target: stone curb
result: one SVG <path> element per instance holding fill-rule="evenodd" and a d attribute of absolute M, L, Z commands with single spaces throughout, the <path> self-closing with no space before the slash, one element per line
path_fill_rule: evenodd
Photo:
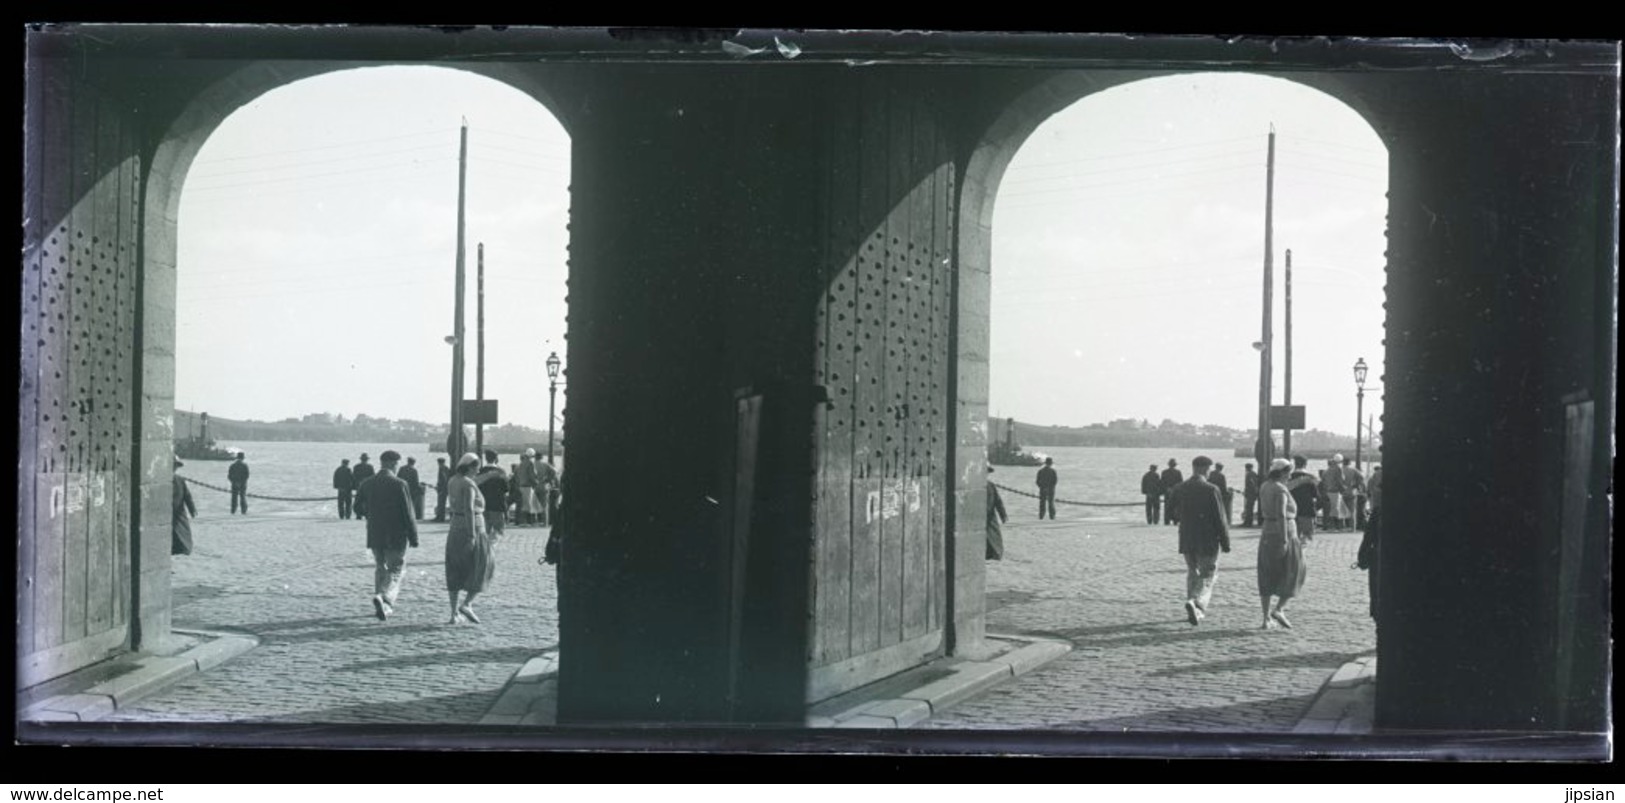
<path fill-rule="evenodd" d="M 258 639 L 248 635 L 176 630 L 182 634 L 203 637 L 209 639 L 176 656 L 128 655 L 113 659 L 133 664 L 134 669 L 109 680 L 80 689 L 74 689 L 37 702 L 18 714 L 19 721 L 69 721 L 86 722 L 98 720 L 151 694 L 169 687 L 197 673 L 210 670 L 258 645 Z"/>
<path fill-rule="evenodd" d="M 557 650 L 534 656 L 518 669 L 486 712 L 477 722 L 482 725 L 509 725 L 550 726 L 556 724 L 557 682 Z"/>
<path fill-rule="evenodd" d="M 1329 677 L 1308 709 L 1293 730 L 1294 734 L 1369 734 L 1372 729 L 1375 694 L 1376 656 L 1365 656 L 1344 664 Z"/>
<path fill-rule="evenodd" d="M 862 728 L 909 728 L 953 706 L 1014 678 L 1028 673 L 1070 652 L 1073 646 L 1061 641 L 989 635 L 989 639 L 1021 643 L 1025 645 L 985 661 L 968 661 L 955 665 L 951 674 L 893 698 L 865 702 L 831 716 L 808 717 L 807 727 Z"/>
<path fill-rule="evenodd" d="M 1069 643 L 1052 640 L 990 635 L 991 639 L 1024 645 L 985 661 L 968 661 L 955 664 L 949 675 L 891 698 L 864 701 L 832 715 L 808 716 L 805 725 L 811 728 L 908 728 L 997 685 L 1030 672 L 1072 651 Z M 557 651 L 535 656 L 518 669 L 477 724 L 485 725 L 551 726 L 556 724 L 557 686 Z"/>

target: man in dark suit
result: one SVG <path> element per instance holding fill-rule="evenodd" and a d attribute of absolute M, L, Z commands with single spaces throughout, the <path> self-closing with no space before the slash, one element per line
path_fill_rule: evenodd
<path fill-rule="evenodd" d="M 1208 477 L 1208 481 L 1220 490 L 1225 510 L 1225 517 L 1227 526 L 1233 524 L 1232 507 L 1233 491 L 1228 485 L 1227 479 L 1223 472 L 1224 467 L 1222 463 L 1215 463 Z"/>
<path fill-rule="evenodd" d="M 1261 485 L 1260 477 L 1254 468 L 1253 464 L 1249 463 L 1245 465 L 1244 492 L 1244 505 L 1243 528 L 1250 528 L 1255 526 L 1255 513 L 1258 504 Z"/>
<path fill-rule="evenodd" d="M 415 463 L 415 458 L 407 457 L 405 466 L 400 469 L 398 477 L 407 483 L 411 498 L 415 520 L 423 520 L 425 488 L 421 482 Z"/>
<path fill-rule="evenodd" d="M 1167 468 L 1162 472 L 1160 476 L 1165 497 L 1164 510 L 1164 522 L 1169 525 L 1176 525 L 1180 521 L 1178 505 L 1175 498 L 1177 489 L 1184 480 L 1183 474 L 1177 467 L 1177 459 L 1169 459 Z"/>
<path fill-rule="evenodd" d="M 334 471 L 333 478 L 333 487 L 337 492 L 338 515 L 341 520 L 351 519 L 352 513 L 353 495 L 355 488 L 353 473 L 348 459 L 341 459 L 341 466 Z"/>
<path fill-rule="evenodd" d="M 365 501 L 366 497 L 362 492 L 364 485 L 375 473 L 375 467 L 369 462 L 369 456 L 365 453 L 361 453 L 359 459 L 359 463 L 352 469 L 352 479 L 356 491 L 356 495 L 353 506 L 353 513 L 357 518 L 364 519 L 368 516 Z"/>
<path fill-rule="evenodd" d="M 1193 476 L 1179 485 L 1175 495 L 1179 509 L 1179 552 L 1184 556 L 1187 567 L 1187 591 L 1184 605 L 1188 622 L 1194 626 L 1203 619 L 1210 600 L 1219 553 L 1231 550 L 1222 496 L 1220 489 L 1205 478 L 1213 462 L 1205 456 L 1199 456 L 1193 462 Z"/>
<path fill-rule="evenodd" d="M 447 518 L 447 501 L 448 489 L 451 473 L 444 456 L 437 459 L 438 468 L 435 488 L 437 493 L 437 501 L 434 522 L 445 522 Z"/>
<path fill-rule="evenodd" d="M 375 556 L 375 593 L 372 598 L 376 617 L 383 621 L 393 609 L 393 605 L 400 588 L 407 547 L 418 547 L 418 533 L 407 483 L 394 474 L 401 456 L 391 449 L 380 454 L 381 470 L 360 487 L 357 506 L 367 509 L 367 546 Z"/>
<path fill-rule="evenodd" d="M 246 515 L 247 511 L 247 501 L 246 488 L 250 474 L 249 468 L 245 462 L 245 453 L 239 451 L 234 461 L 228 469 L 228 478 L 230 489 L 231 514 L 237 514 L 240 508 L 242 513 Z"/>
<path fill-rule="evenodd" d="M 1047 513 L 1052 521 L 1055 517 L 1055 491 L 1058 480 L 1057 473 L 1052 467 L 1053 459 L 1046 457 L 1042 468 L 1037 472 L 1036 483 L 1039 489 L 1039 518 L 1043 519 Z"/>
<path fill-rule="evenodd" d="M 1142 477 L 1141 491 L 1145 498 L 1145 511 L 1147 524 L 1156 524 L 1160 523 L 1161 505 L 1161 500 L 1163 489 L 1159 475 L 1154 464 L 1151 464 L 1147 473 Z"/>

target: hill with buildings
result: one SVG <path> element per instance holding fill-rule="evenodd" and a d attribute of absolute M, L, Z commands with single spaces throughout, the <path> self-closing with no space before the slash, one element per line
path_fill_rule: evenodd
<path fill-rule="evenodd" d="M 352 418 L 324 412 L 283 419 L 275 422 L 227 419 L 209 415 L 209 435 L 217 441 L 227 443 L 234 441 L 396 443 L 426 443 L 445 440 L 450 426 L 408 419 L 388 419 L 359 413 Z M 485 442 L 490 445 L 529 444 L 547 441 L 547 431 L 513 424 L 488 426 L 485 430 Z M 200 413 L 176 409 L 175 414 L 175 436 L 179 441 L 202 431 Z M 472 442 L 472 426 L 468 436 Z"/>

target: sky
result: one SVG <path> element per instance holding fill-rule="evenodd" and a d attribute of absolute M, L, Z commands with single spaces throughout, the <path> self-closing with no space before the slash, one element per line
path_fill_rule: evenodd
<path fill-rule="evenodd" d="M 498 399 L 500 422 L 546 428 L 548 413 L 547 355 L 564 352 L 569 138 L 552 114 L 532 98 L 496 80 L 446 67 L 374 67 L 325 74 L 274 89 L 231 114 L 204 144 L 186 177 L 179 208 L 176 406 L 232 419 L 277 420 L 319 411 L 445 422 L 450 416 L 451 335 L 456 255 L 459 127 L 465 117 L 469 127 L 466 220 L 466 392 L 476 396 L 477 244 L 485 244 L 486 398 Z"/>
<path fill-rule="evenodd" d="M 1261 339 L 1268 140 L 1272 123 L 1276 134 L 1274 201 L 1274 404 L 1285 403 L 1285 251 L 1292 251 L 1293 343 L 1292 404 L 1306 406 L 1306 426 L 1353 436 L 1357 412 L 1353 364 L 1362 356 L 1370 367 L 1363 413 L 1381 417 L 1387 153 L 1377 134 L 1357 113 L 1331 96 L 1288 80 L 1254 75 L 1208 73 L 1149 78 L 1092 94 L 1046 120 L 1017 152 L 999 187 L 993 219 L 990 413 L 1038 424 L 1079 426 L 1128 418 L 1253 428 L 1258 418 L 1259 356 L 1251 344 Z"/>
<path fill-rule="evenodd" d="M 1190 74 L 1143 80 L 1094 94 L 1049 118 L 1022 146 L 1003 177 L 994 212 L 991 413 L 1036 423 L 1078 426 L 1128 417 L 1249 428 L 1256 423 L 1265 196 L 1268 131 L 1277 131 L 1275 202 L 1275 402 L 1284 401 L 1284 251 L 1293 251 L 1294 341 L 1293 403 L 1307 406 L 1307 426 L 1352 435 L 1356 415 L 1352 364 L 1362 356 L 1371 367 L 1365 413 L 1380 416 L 1387 152 L 1363 118 L 1330 96 L 1284 79 L 1236 74 Z M 230 115 L 204 144 L 185 180 L 179 219 L 177 407 L 234 419 L 276 420 L 318 411 L 442 422 L 448 418 L 456 231 L 458 126 L 469 123 L 466 259 L 467 396 L 475 397 L 476 245 L 486 250 L 486 398 L 498 399 L 501 422 L 546 428 L 546 356 L 564 350 L 569 138 L 552 114 L 528 96 L 495 80 L 446 67 L 371 67 L 332 73 L 276 88 Z"/>

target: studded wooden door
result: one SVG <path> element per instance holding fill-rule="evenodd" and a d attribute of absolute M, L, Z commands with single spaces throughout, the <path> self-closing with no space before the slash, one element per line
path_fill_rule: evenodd
<path fill-rule="evenodd" d="M 131 515 L 132 381 L 135 313 L 139 177 L 135 134 L 122 110 L 69 77 L 64 65 L 32 63 L 25 103 L 30 138 L 25 143 L 25 252 L 23 257 L 19 411 L 17 621 L 19 687 L 25 687 L 103 659 L 125 646 L 131 614 Z"/>
<path fill-rule="evenodd" d="M 926 99 L 895 84 L 868 87 L 851 101 L 862 110 L 830 128 L 826 257 L 832 272 L 820 306 L 817 379 L 831 398 L 817 433 L 820 458 L 808 699 L 822 699 L 918 664 L 942 651 L 946 605 L 945 538 L 949 339 L 954 169 Z"/>

